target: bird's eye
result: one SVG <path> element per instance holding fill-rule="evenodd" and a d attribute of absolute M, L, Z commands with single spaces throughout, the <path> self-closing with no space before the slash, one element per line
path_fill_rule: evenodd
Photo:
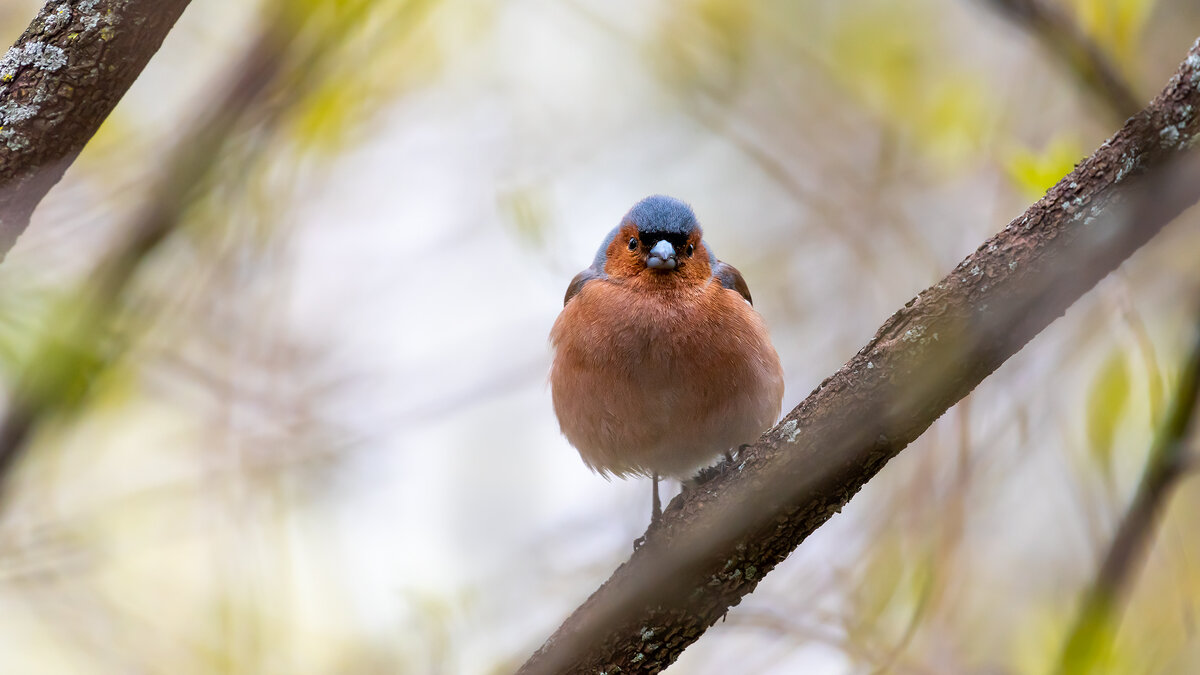
<path fill-rule="evenodd" d="M 686 249 L 686 255 L 690 257 L 691 256 L 693 255 L 694 251 L 694 246 L 690 244 L 689 244 Z"/>
<path fill-rule="evenodd" d="M 628 243 L 628 247 L 630 251 L 636 250 L 638 246 L 638 242 L 636 237 L 630 239 Z"/>

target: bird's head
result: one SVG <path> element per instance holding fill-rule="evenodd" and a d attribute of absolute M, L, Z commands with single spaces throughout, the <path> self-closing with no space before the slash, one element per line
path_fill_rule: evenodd
<path fill-rule="evenodd" d="M 669 197 L 656 195 L 640 200 L 624 217 L 620 225 L 611 232 L 605 250 L 604 271 L 610 278 L 623 279 L 642 277 L 662 282 L 691 282 L 700 283 L 710 278 L 712 261 L 702 238 L 702 230 L 692 210 L 685 202 Z"/>

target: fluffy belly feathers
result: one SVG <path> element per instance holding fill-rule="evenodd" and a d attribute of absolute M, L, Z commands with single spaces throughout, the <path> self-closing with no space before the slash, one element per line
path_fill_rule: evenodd
<path fill-rule="evenodd" d="M 696 290 L 646 293 L 613 283 L 590 283 L 564 309 L 550 335 L 555 354 L 550 376 L 554 406 L 562 431 L 589 467 L 605 475 L 656 474 L 686 479 L 724 451 L 754 440 L 779 417 L 783 392 L 782 369 L 761 317 L 739 294 L 713 283 Z M 563 325 L 582 327 L 567 332 Z"/>

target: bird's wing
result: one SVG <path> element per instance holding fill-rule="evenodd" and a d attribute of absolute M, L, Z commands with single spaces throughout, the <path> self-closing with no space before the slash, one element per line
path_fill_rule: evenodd
<path fill-rule="evenodd" d="M 731 265 L 720 261 L 716 261 L 712 268 L 713 277 L 725 288 L 738 292 L 748 303 L 753 304 L 750 292 L 748 286 L 739 271 Z"/>
<path fill-rule="evenodd" d="M 603 279 L 608 277 L 604 272 L 593 267 L 589 267 L 576 275 L 571 281 L 566 291 L 563 302 L 565 306 L 575 295 L 579 293 L 587 282 L 596 279 Z"/>
<path fill-rule="evenodd" d="M 564 297 L 564 305 L 581 290 L 588 281 L 595 279 L 607 279 L 608 275 L 604 271 L 606 260 L 606 253 L 609 246 L 621 227 L 617 226 L 610 231 L 601 243 L 594 257 L 592 265 L 575 276 L 570 283 Z"/>

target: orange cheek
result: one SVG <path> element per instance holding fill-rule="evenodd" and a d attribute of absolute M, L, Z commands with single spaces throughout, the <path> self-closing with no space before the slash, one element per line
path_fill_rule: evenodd
<path fill-rule="evenodd" d="M 640 251 L 631 251 L 628 247 L 628 242 L 637 233 L 631 228 L 623 228 L 614 238 L 607 248 L 604 272 L 613 278 L 626 278 L 634 276 L 644 267 L 640 257 Z"/>
<path fill-rule="evenodd" d="M 702 283 L 707 281 L 711 276 L 711 268 L 706 257 L 701 257 L 701 251 L 698 247 L 692 257 L 687 259 L 686 264 L 681 267 L 679 272 L 684 281 L 690 283 Z"/>
<path fill-rule="evenodd" d="M 619 247 L 610 247 L 604 271 L 611 277 L 618 278 L 627 278 L 637 275 L 644 267 L 638 252 L 629 250 L 625 244 Z"/>

